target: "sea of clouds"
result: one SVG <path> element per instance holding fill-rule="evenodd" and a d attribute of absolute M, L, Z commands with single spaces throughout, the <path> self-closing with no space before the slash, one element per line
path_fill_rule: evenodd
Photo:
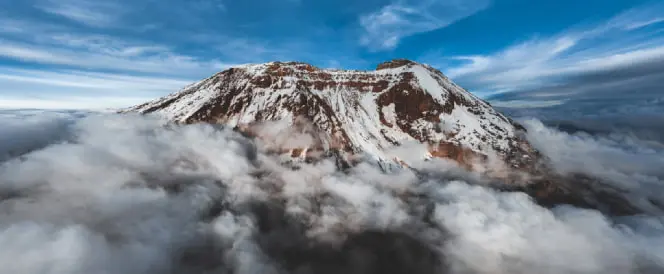
<path fill-rule="evenodd" d="M 287 167 L 258 144 L 228 129 L 208 125 L 172 126 L 155 117 L 71 112 L 2 111 L 0 119 L 0 273 L 398 273 L 664 273 L 664 218 L 656 212 L 632 216 L 607 216 L 598 211 L 563 205 L 552 208 L 539 207 L 526 193 L 497 191 L 458 177 L 465 172 L 443 161 L 436 176 L 422 176 L 407 168 L 386 173 L 372 163 L 363 163 L 341 172 L 332 160 Z M 545 125 L 537 119 L 522 120 L 528 131 L 528 139 L 550 159 L 559 172 L 583 172 L 600 178 L 652 203 L 664 202 L 664 145 L 627 134 L 592 135 L 584 132 L 567 133 Z"/>

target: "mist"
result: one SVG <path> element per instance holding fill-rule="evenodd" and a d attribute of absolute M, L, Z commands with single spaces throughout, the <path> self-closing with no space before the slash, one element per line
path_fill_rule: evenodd
<path fill-rule="evenodd" d="M 465 171 L 445 161 L 428 162 L 426 167 L 438 171 L 427 177 L 407 168 L 387 171 L 368 161 L 340 171 L 333 160 L 287 165 L 259 140 L 252 140 L 221 126 L 201 125 L 177 126 L 155 117 L 131 115 L 42 113 L 35 115 L 22 111 L 0 117 L 3 127 L 0 137 L 0 207 L 0 264 L 7 273 L 398 273 L 662 273 L 664 269 L 664 217 L 648 207 L 657 202 L 664 203 L 663 181 L 664 148 L 630 134 L 594 135 L 581 131 L 573 133 L 558 130 L 534 119 L 522 120 L 530 142 L 543 153 L 560 173 L 587 173 L 625 191 L 635 204 L 645 206 L 643 214 L 619 217 L 567 205 L 544 208 L 523 192 L 502 192 L 474 182 Z"/>

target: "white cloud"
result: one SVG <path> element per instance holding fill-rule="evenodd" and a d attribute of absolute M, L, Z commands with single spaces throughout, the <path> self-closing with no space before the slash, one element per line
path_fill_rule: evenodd
<path fill-rule="evenodd" d="M 70 28 L 63 25 L 51 24 L 37 20 L 31 20 L 3 18 L 0 22 L 12 27 L 0 30 L 0 44 L 0 58 L 5 58 L 43 65 L 49 65 L 99 71 L 108 70 L 120 71 L 125 73 L 134 72 L 158 74 L 170 74 L 179 77 L 187 77 L 202 78 L 231 66 L 215 57 L 209 58 L 180 53 L 172 46 L 144 39 L 110 35 L 106 34 L 93 33 Z M 227 41 L 234 42 L 233 38 Z"/>
<path fill-rule="evenodd" d="M 50 108 L 80 108 L 125 107 L 176 91 L 186 85 L 232 66 L 215 58 L 201 58 L 179 53 L 168 46 L 148 41 L 121 38 L 108 35 L 75 32 L 61 25 L 49 25 L 42 22 L 3 18 L 0 22 L 12 27 L 0 31 L 5 36 L 0 38 L 0 58 L 16 60 L 28 64 L 35 64 L 43 68 L 37 69 L 18 69 L 7 67 L 0 67 L 0 92 L 3 96 L 2 107 L 9 108 L 37 107 Z M 246 44 L 244 38 L 237 41 L 229 39 L 225 41 L 236 48 Z M 28 36 L 23 34 L 32 33 Z"/>
<path fill-rule="evenodd" d="M 31 67 L 39 66 L 42 73 L 33 68 L 34 77 L 18 71 L 4 71 L 0 77 L 0 93 L 9 94 L 13 92 L 17 99 L 25 94 L 23 102 L 35 101 L 44 106 L 42 100 L 53 98 L 62 103 L 53 93 L 67 93 L 66 88 L 70 88 L 73 96 L 82 97 L 86 90 L 92 92 L 109 92 L 113 89 L 140 91 L 140 98 L 147 92 L 157 97 L 175 91 L 182 86 L 181 81 L 195 81 L 240 63 L 280 60 L 314 59 L 316 54 L 309 50 L 312 45 L 302 45 L 299 41 L 267 42 L 244 36 L 238 38 L 229 36 L 215 28 L 200 26 L 200 31 L 193 32 L 189 29 L 163 29 L 169 21 L 153 22 L 151 17 L 137 18 L 129 3 L 122 4 L 122 0 L 108 1 L 76 0 L 37 0 L 34 6 L 55 16 L 8 16 L 0 18 L 0 42 L 0 59 L 20 63 L 16 67 L 27 65 Z M 181 20 L 191 20 L 198 15 L 210 16 L 226 8 L 224 0 L 201 0 L 181 6 L 181 11 L 192 18 Z M 53 19 L 62 16 L 94 28 L 82 28 Z M 108 80 L 108 75 L 135 75 L 132 79 Z M 135 30 L 129 26 L 137 21 L 142 23 Z M 32 96 L 41 92 L 41 98 L 38 102 Z M 91 76 L 91 72 L 98 72 L 105 77 Z M 178 13 L 170 10 L 154 12 Z M 156 78 L 163 83 L 154 83 Z"/>
<path fill-rule="evenodd" d="M 127 115 L 91 115 L 61 127 L 62 116 L 8 123 L 6 117 L 0 116 L 0 123 L 13 125 L 8 135 L 28 139 L 39 146 L 20 158 L 0 163 L 0 196 L 4 198 L 0 206 L 0 265 L 14 273 L 269 273 L 319 273 L 332 270 L 349 273 L 389 268 L 402 273 L 660 273 L 664 263 L 664 224 L 661 217 L 647 215 L 616 218 L 594 211 L 565 206 L 549 209 L 539 206 L 524 193 L 508 193 L 439 176 L 423 179 L 407 169 L 388 174 L 366 163 L 345 172 L 338 172 L 332 163 L 302 164 L 298 170 L 280 165 L 278 157 L 266 153 L 259 143 L 254 145 L 236 133 L 207 125 L 165 126 L 160 119 Z M 55 136 L 50 144 L 41 136 Z M 587 149 L 576 153 L 583 159 Z M 565 154 L 575 151 L 562 148 Z"/>
<path fill-rule="evenodd" d="M 492 106 L 496 107 L 517 108 L 535 108 L 550 107 L 564 104 L 566 100 L 543 100 L 539 101 L 529 100 L 513 100 L 509 101 L 491 101 Z"/>
<path fill-rule="evenodd" d="M 208 76 L 229 66 L 215 59 L 203 60 L 190 56 L 177 53 L 166 46 L 145 41 L 126 40 L 106 35 L 90 34 L 79 34 L 57 25 L 49 26 L 36 22 L 6 19 L 2 22 L 10 22 L 13 28 L 5 31 L 7 38 L 0 38 L 0 58 L 12 59 L 45 67 L 40 69 L 19 69 L 8 67 L 0 67 L 0 92 L 3 96 L 0 107 L 5 108 L 91 109 L 125 107 L 176 91 L 187 84 Z M 30 36 L 16 36 L 26 32 L 34 34 Z"/>
<path fill-rule="evenodd" d="M 53 71 L 0 68 L 0 84 L 3 88 L 0 94 L 4 94 L 0 100 L 0 108 L 32 108 L 55 109 L 95 109 L 128 107 L 180 89 L 198 79 L 175 79 L 171 77 L 145 76 L 90 72 L 73 70 Z"/>
<path fill-rule="evenodd" d="M 3 41 L 0 45 L 0 56 L 7 57 L 14 59 L 30 61 L 36 61 L 44 63 L 66 63 L 73 62 L 69 58 L 57 55 L 45 50 L 38 50 L 27 48 L 29 46 L 25 45 L 8 44 Z"/>
<path fill-rule="evenodd" d="M 167 50 L 163 47 L 135 45 L 130 45 L 114 48 L 109 45 L 80 44 L 83 48 L 77 46 L 75 40 L 68 47 L 48 46 L 41 46 L 0 40 L 0 56 L 21 61 L 42 64 L 61 65 L 89 69 L 101 69 L 150 73 L 172 74 L 205 76 L 230 66 L 219 61 L 213 60 L 202 60 L 191 56 L 183 55 Z"/>
<path fill-rule="evenodd" d="M 461 66 L 448 68 L 443 71 L 450 77 L 465 84 L 466 80 L 473 81 L 469 88 L 474 89 L 478 86 L 487 86 L 494 91 L 506 91 L 516 88 L 527 88 L 543 84 L 547 76 L 559 75 L 560 70 L 572 69 L 568 66 L 560 65 L 560 67 L 555 66 L 566 61 L 560 57 L 567 53 L 578 41 L 576 37 L 565 36 L 546 39 L 536 39 L 513 46 L 502 51 L 491 55 L 462 56 L 452 57 L 454 59 L 467 62 Z"/>
<path fill-rule="evenodd" d="M 425 57 L 425 61 L 443 68 L 447 75 L 473 89 L 480 88 L 490 92 L 503 92 L 513 90 L 528 89 L 557 84 L 564 77 L 606 70 L 618 69 L 641 63 L 664 60 L 664 37 L 655 33 L 638 31 L 642 27 L 656 23 L 660 15 L 655 6 L 646 6 L 624 12 L 605 22 L 591 27 L 579 27 L 548 37 L 535 37 L 524 42 L 518 43 L 494 53 L 451 57 L 454 61 L 463 61 L 463 65 L 451 66 L 445 65 L 450 59 L 446 58 Z"/>
<path fill-rule="evenodd" d="M 209 10 L 227 11 L 227 6 L 226 8 L 225 0 L 196 0 L 192 2 L 195 8 L 202 10 L 211 11 Z"/>
<path fill-rule="evenodd" d="M 611 19 L 605 27 L 621 28 L 627 30 L 632 30 L 645 27 L 662 22 L 664 15 L 662 11 L 664 7 L 664 3 L 660 2 L 651 2 L 651 3 L 633 8 L 625 11 Z"/>
<path fill-rule="evenodd" d="M 624 29 L 631 30 L 645 27 L 659 23 L 664 22 L 664 17 L 660 17 L 652 19 L 646 21 L 636 22 L 630 24 L 624 27 L 626 28 Z"/>
<path fill-rule="evenodd" d="M 57 27 L 53 25 L 34 22 L 12 18 L 8 17 L 0 18 L 0 22 L 3 26 L 3 28 L 0 28 L 0 33 L 5 34 L 16 34 L 21 35 L 27 33 L 33 33 L 37 34 L 47 30 L 57 29 Z"/>
<path fill-rule="evenodd" d="M 361 44 L 375 50 L 382 50 L 395 48 L 401 39 L 405 37 L 442 28 L 484 9 L 489 6 L 490 0 L 449 1 L 439 0 L 425 0 L 423 1 L 397 1 L 385 6 L 378 10 L 361 16 L 359 20 L 363 29 L 363 33 L 361 39 Z"/>
<path fill-rule="evenodd" d="M 522 120 L 522 124 L 528 129 L 527 136 L 529 142 L 550 159 L 552 166 L 562 173 L 579 173 L 588 174 L 613 184 L 626 193 L 637 194 L 646 197 L 637 201 L 644 208 L 648 208 L 651 201 L 659 204 L 664 203 L 664 172 L 661 168 L 664 163 L 664 149 L 663 144 L 640 139 L 630 132 L 626 133 L 614 132 L 610 134 L 593 136 L 582 131 L 572 134 L 563 132 L 547 127 L 537 119 Z M 662 210 L 652 207 L 653 212 L 659 212 Z M 612 124 L 608 120 L 605 124 Z"/>
<path fill-rule="evenodd" d="M 112 27 L 119 23 L 121 17 L 125 11 L 125 7 L 111 0 L 105 1 L 77 0 L 46 0 L 36 6 L 38 8 L 45 12 L 66 18 L 73 21 L 86 25 L 96 27 Z"/>
<path fill-rule="evenodd" d="M 101 90 L 124 90 L 134 88 L 137 90 L 154 91 L 162 91 L 180 86 L 181 87 L 191 83 L 195 79 L 179 80 L 172 77 L 165 78 L 150 76 L 133 76 L 120 74 L 102 73 L 69 70 L 67 71 L 53 71 L 18 69 L 8 69 L 0 67 L 0 79 L 17 82 L 41 84 L 55 86 L 74 88 L 93 88 Z"/>
<path fill-rule="evenodd" d="M 168 52 L 169 47 L 153 43 L 145 42 L 128 41 L 123 39 L 119 39 L 103 35 L 76 35 L 62 31 L 61 32 L 45 33 L 44 36 L 36 39 L 37 42 L 70 48 L 80 49 L 84 49 L 88 51 L 121 57 L 131 57 L 149 54 L 158 54 Z"/>
<path fill-rule="evenodd" d="M 657 46 L 659 47 L 654 47 L 642 49 L 638 49 L 624 53 L 620 53 L 586 60 L 579 61 L 577 66 L 569 68 L 569 72 L 580 72 L 596 70 L 606 70 L 615 69 L 633 64 L 641 63 L 651 61 L 664 60 L 664 46 Z"/>
<path fill-rule="evenodd" d="M 136 105 L 154 98 L 148 96 L 144 97 L 114 96 L 95 96 L 91 95 L 81 96 L 60 95 L 34 97 L 27 96 L 14 97 L 10 96 L 4 96 L 0 101 L 0 109 L 32 109 L 55 110 L 111 110 L 125 108 L 129 106 Z"/>

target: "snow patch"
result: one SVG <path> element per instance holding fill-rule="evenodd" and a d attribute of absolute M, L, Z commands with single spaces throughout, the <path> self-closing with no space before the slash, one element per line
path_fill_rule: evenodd
<path fill-rule="evenodd" d="M 434 98 L 441 102 L 445 99 L 446 91 L 443 87 L 440 86 L 438 82 L 432 77 L 431 72 L 422 66 L 416 65 L 411 68 L 411 70 L 415 75 L 421 87 Z"/>
<path fill-rule="evenodd" d="M 302 105 L 301 98 L 314 96 L 320 99 L 322 104 L 330 107 L 333 115 L 329 115 L 320 111 L 307 114 L 313 123 L 330 136 L 341 137 L 332 129 L 340 129 L 345 132 L 351 149 L 356 152 L 362 152 L 379 161 L 391 161 L 394 157 L 388 152 L 393 146 L 408 142 L 418 141 L 419 137 L 411 136 L 409 132 L 418 132 L 430 142 L 449 141 L 471 149 L 485 155 L 487 147 L 498 148 L 504 152 L 510 149 L 509 138 L 514 136 L 515 129 L 507 120 L 488 105 L 429 68 L 418 64 L 375 71 L 331 70 L 319 70 L 312 72 L 296 64 L 279 64 L 294 70 L 293 74 L 274 78 L 276 84 L 268 88 L 259 87 L 252 84 L 251 79 L 266 73 L 267 69 L 276 63 L 242 65 L 240 74 L 234 82 L 220 81 L 219 74 L 191 86 L 179 92 L 154 101 L 133 109 L 140 112 L 150 111 L 163 115 L 166 119 L 179 122 L 184 122 L 203 107 L 218 103 L 220 86 L 224 85 L 224 90 L 240 89 L 239 94 L 233 96 L 231 104 L 237 113 L 227 113 L 223 120 L 216 117 L 203 117 L 203 121 L 221 122 L 230 126 L 245 125 L 257 122 L 280 120 L 292 120 L 297 116 L 284 106 Z M 399 119 L 394 102 L 386 106 L 379 106 L 377 99 L 381 94 L 372 91 L 370 87 L 375 86 L 378 81 L 387 81 L 386 91 L 403 80 L 407 73 L 411 73 L 416 77 L 411 84 L 430 94 L 438 103 L 443 104 L 449 98 L 451 93 L 466 100 L 471 107 L 456 105 L 450 114 L 439 115 L 441 122 L 437 124 L 422 119 L 409 121 L 411 131 L 406 132 L 396 125 Z M 299 83 L 319 81 L 321 72 L 329 76 L 332 83 L 321 89 L 312 84 L 303 89 Z M 172 100 L 176 100 L 161 109 L 157 107 Z M 347 83 L 363 83 L 362 88 Z M 381 113 L 386 122 L 392 126 L 384 124 L 381 120 Z"/>
<path fill-rule="evenodd" d="M 389 104 L 389 105 L 382 107 L 381 111 L 383 114 L 383 116 L 386 121 L 387 122 L 394 126 L 396 123 L 396 117 L 395 104 L 393 103 Z"/>

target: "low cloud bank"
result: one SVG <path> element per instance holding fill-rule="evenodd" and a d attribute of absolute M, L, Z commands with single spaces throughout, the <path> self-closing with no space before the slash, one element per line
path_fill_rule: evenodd
<path fill-rule="evenodd" d="M 566 104 L 548 107 L 518 108 L 498 107 L 501 111 L 512 117 L 535 117 L 547 125 L 569 133 L 581 131 L 594 135 L 624 135 L 637 138 L 643 141 L 649 141 L 664 148 L 664 98 L 660 98 L 661 88 L 657 90 L 657 95 L 635 93 L 640 96 L 650 97 L 646 99 L 639 99 L 637 95 L 631 96 L 636 98 L 625 97 L 612 100 L 603 100 L 595 98 L 580 100 L 569 100 Z M 623 94 L 633 94 L 634 89 L 622 91 Z"/>
<path fill-rule="evenodd" d="M 10 151 L 13 144 L 23 144 L 29 150 L 0 164 L 0 263 L 8 273 L 409 273 L 660 273 L 664 270 L 664 217 L 641 215 L 616 218 L 591 210 L 562 206 L 551 209 L 540 207 L 525 193 L 504 193 L 445 176 L 459 171 L 450 170 L 425 178 L 406 169 L 384 174 L 377 166 L 364 163 L 344 172 L 338 171 L 333 161 L 327 161 L 290 168 L 281 164 L 279 159 L 266 153 L 261 146 L 229 130 L 207 125 L 173 126 L 154 118 L 128 115 L 90 115 L 84 118 L 72 117 L 22 124 L 14 117 L 1 117 L 3 123 L 14 119 L 15 124 L 0 135 L 14 143 L 4 143 L 3 151 Z M 661 171 L 654 166 L 662 163 L 661 149 L 645 148 L 636 140 L 616 140 L 564 133 L 546 127 L 538 121 L 532 120 L 525 123 L 529 130 L 529 139 L 550 158 L 561 171 L 586 171 L 626 185 L 630 190 L 661 196 Z"/>
<path fill-rule="evenodd" d="M 27 110 L 4 110 L 0 109 L 0 122 L 2 126 L 0 128 L 0 162 L 7 159 L 21 155 L 36 149 L 45 147 L 49 144 L 60 141 L 67 135 L 68 127 L 77 119 L 87 115 L 83 112 L 63 111 L 59 112 L 55 111 Z"/>
<path fill-rule="evenodd" d="M 608 133 L 600 133 L 592 135 L 583 131 L 568 133 L 547 127 L 539 120 L 531 119 L 522 121 L 528 131 L 528 139 L 533 146 L 549 158 L 558 171 L 568 173 L 581 173 L 594 176 L 641 197 L 647 197 L 660 205 L 664 205 L 664 147 L 657 142 L 641 139 L 633 135 L 614 132 Z"/>

